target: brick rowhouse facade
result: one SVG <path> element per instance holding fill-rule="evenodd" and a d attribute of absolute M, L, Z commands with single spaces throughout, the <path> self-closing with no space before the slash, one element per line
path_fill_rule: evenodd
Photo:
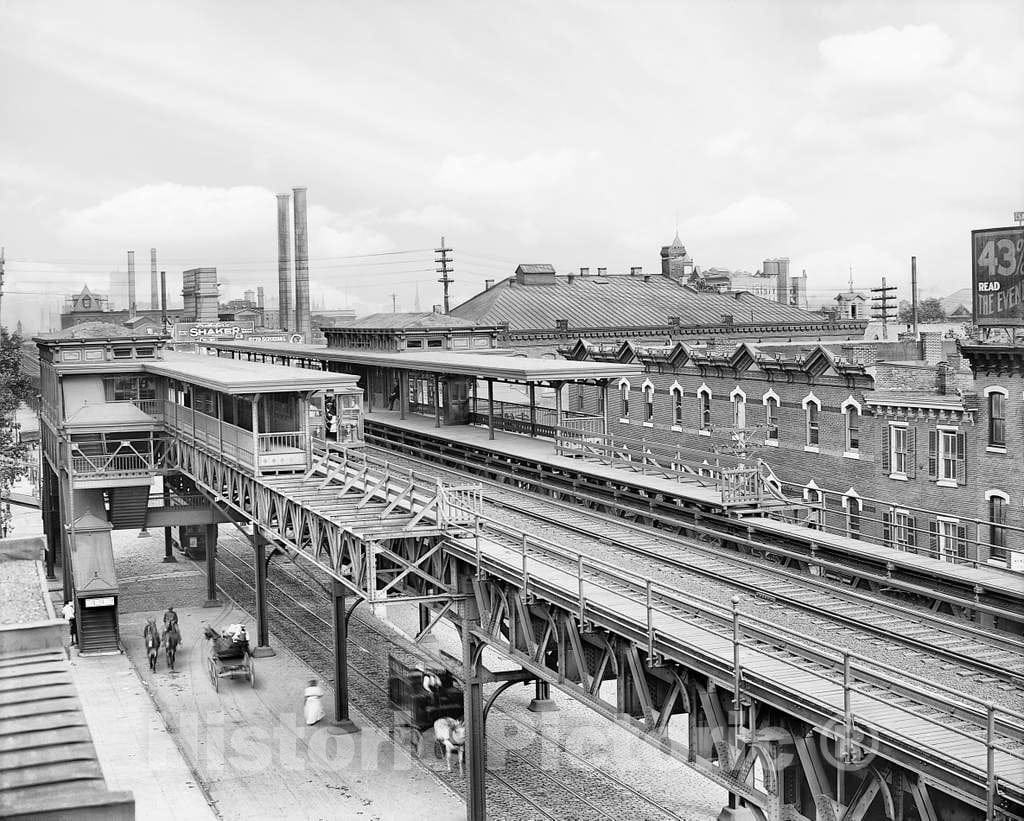
<path fill-rule="evenodd" d="M 748 456 L 763 459 L 785 485 L 787 494 L 821 506 L 807 512 L 807 521 L 825 523 L 827 530 L 941 558 L 998 563 L 1024 570 L 1015 550 L 1022 548 L 1022 451 L 1024 447 L 1024 354 L 1010 370 L 1005 353 L 990 373 L 963 370 L 958 354 L 944 354 L 928 334 L 919 348 L 932 362 L 851 362 L 820 346 L 786 352 L 749 345 L 689 346 L 596 345 L 582 341 L 561 351 L 566 357 L 642 362 L 647 374 L 635 385 L 624 380 L 608 394 L 609 433 L 618 439 L 682 449 L 691 457 L 730 460 L 736 428 L 744 429 L 753 444 Z M 598 392 L 580 387 L 566 396 L 566 409 L 601 414 Z M 1003 417 L 992 429 L 990 410 Z M 988 400 L 993 391 L 1004 399 Z"/>

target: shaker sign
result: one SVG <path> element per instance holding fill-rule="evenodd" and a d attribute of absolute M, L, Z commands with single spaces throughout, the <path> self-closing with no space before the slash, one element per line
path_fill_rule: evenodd
<path fill-rule="evenodd" d="M 972 234 L 972 266 L 974 325 L 990 327 L 1024 327 L 1024 227 L 1014 227 L 974 230 Z"/>
<path fill-rule="evenodd" d="M 179 323 L 174 326 L 174 339 L 178 341 L 201 341 L 215 339 L 240 339 L 253 333 L 254 329 L 254 321 L 247 321 L 215 322 L 207 323 L 193 322 Z"/>

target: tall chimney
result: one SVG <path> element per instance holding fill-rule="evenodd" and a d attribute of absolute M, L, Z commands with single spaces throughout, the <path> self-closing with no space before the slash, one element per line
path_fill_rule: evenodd
<path fill-rule="evenodd" d="M 258 311 L 257 322 L 259 323 L 259 327 L 265 327 L 265 311 L 264 290 L 263 286 L 258 286 L 257 291 L 257 307 Z"/>
<path fill-rule="evenodd" d="M 293 188 L 294 202 L 295 261 L 295 310 L 296 316 L 294 329 L 303 336 L 305 342 L 311 342 L 308 254 L 306 187 Z"/>
<path fill-rule="evenodd" d="M 160 271 L 160 302 L 162 329 L 163 334 L 168 333 L 167 308 L 166 299 L 167 294 L 166 289 L 166 271 Z"/>
<path fill-rule="evenodd" d="M 134 259 L 134 251 L 130 249 L 127 253 L 128 261 L 128 291 L 129 313 L 129 320 L 134 320 L 136 316 L 136 289 Z"/>
<path fill-rule="evenodd" d="M 291 294 L 291 252 L 289 210 L 290 194 L 277 194 L 278 212 L 278 264 L 279 286 L 279 325 L 285 331 L 290 330 L 292 305 Z"/>
<path fill-rule="evenodd" d="M 151 289 L 150 310 L 156 310 L 159 306 L 159 285 L 157 265 L 156 249 L 151 247 Z"/>
<path fill-rule="evenodd" d="M 917 273 L 916 256 L 911 256 L 911 263 L 912 289 L 912 314 L 913 332 L 916 340 L 918 332 L 919 313 L 918 292 Z"/>

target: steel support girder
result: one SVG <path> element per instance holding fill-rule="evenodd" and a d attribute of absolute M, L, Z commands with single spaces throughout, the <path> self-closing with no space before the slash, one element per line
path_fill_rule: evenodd
<path fill-rule="evenodd" d="M 244 516 L 259 526 L 268 537 L 284 544 L 317 565 L 359 597 L 376 598 L 378 578 L 373 569 L 374 560 L 383 558 L 398 565 L 400 570 L 419 576 L 422 583 L 436 588 L 438 593 L 450 592 L 450 586 L 441 578 L 421 567 L 432 562 L 442 571 L 449 566 L 431 546 L 424 554 L 406 556 L 375 543 L 366 541 L 350 529 L 349 523 L 333 521 L 304 506 L 298 501 L 260 481 L 242 470 L 220 461 L 214 455 L 178 440 L 168 449 L 176 468 L 194 482 L 198 490 L 218 504 Z M 402 531 L 402 542 L 422 537 Z M 385 579 L 385 587 L 393 580 Z"/>

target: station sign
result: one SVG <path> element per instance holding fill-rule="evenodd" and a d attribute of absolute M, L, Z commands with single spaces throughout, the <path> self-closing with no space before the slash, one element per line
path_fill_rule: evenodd
<path fill-rule="evenodd" d="M 1024 226 L 972 230 L 972 272 L 974 324 L 985 327 L 1024 327 Z"/>
<path fill-rule="evenodd" d="M 85 599 L 85 607 L 88 608 L 113 606 L 115 603 L 114 597 L 98 597 L 94 598 Z"/>
<path fill-rule="evenodd" d="M 211 322 L 208 323 L 194 322 L 176 323 L 173 327 L 173 338 L 177 341 L 207 341 L 217 339 L 239 339 L 252 335 L 255 329 L 254 321 L 249 320 L 245 321 Z"/>

